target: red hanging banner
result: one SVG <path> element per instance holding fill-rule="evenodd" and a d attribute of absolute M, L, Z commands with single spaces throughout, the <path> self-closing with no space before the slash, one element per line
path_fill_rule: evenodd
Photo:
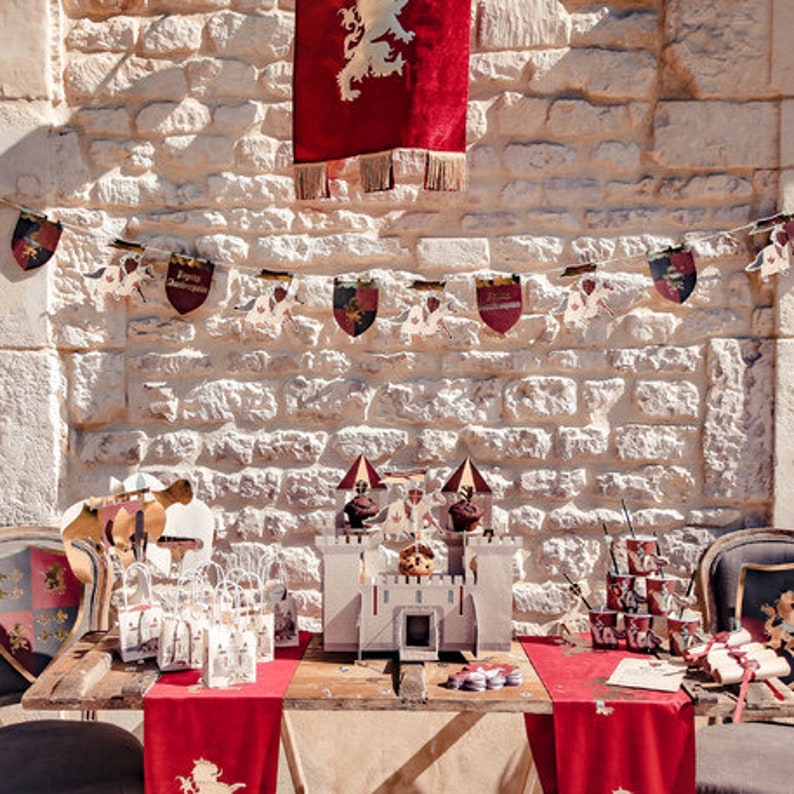
<path fill-rule="evenodd" d="M 427 150 L 426 189 L 457 190 L 465 183 L 465 148 L 470 38 L 470 0 L 297 0 L 293 98 L 293 133 L 296 195 L 304 200 L 328 195 L 325 162 L 363 154 L 360 166 L 364 191 L 385 190 L 393 186 L 391 151 L 397 147 Z"/>

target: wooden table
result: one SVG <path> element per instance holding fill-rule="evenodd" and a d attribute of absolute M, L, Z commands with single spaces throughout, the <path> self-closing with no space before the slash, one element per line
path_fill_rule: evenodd
<path fill-rule="evenodd" d="M 306 792 L 305 776 L 295 741 L 290 713 L 296 711 L 395 711 L 414 710 L 457 713 L 458 717 L 445 738 L 448 747 L 459 740 L 486 714 L 497 712 L 527 712 L 552 714 L 551 700 L 519 643 L 513 642 L 510 651 L 483 655 L 475 661 L 484 664 L 510 664 L 522 671 L 522 685 L 477 693 L 451 689 L 444 686 L 450 673 L 475 660 L 470 653 L 450 661 L 399 664 L 395 659 L 376 657 L 356 661 L 354 654 L 324 652 L 321 635 L 313 635 L 285 695 L 281 737 L 295 792 Z M 161 675 L 153 659 L 135 663 L 123 663 L 118 656 L 117 635 L 97 632 L 85 635 L 54 661 L 23 695 L 23 708 L 35 710 L 79 710 L 88 716 L 103 710 L 142 710 L 145 696 Z"/>
<path fill-rule="evenodd" d="M 484 655 L 475 660 L 469 653 L 436 662 L 399 664 L 395 659 L 376 657 L 356 661 L 354 654 L 324 652 L 321 635 L 313 636 L 285 694 L 282 730 L 282 742 L 296 792 L 305 792 L 305 778 L 294 740 L 290 711 L 426 711 L 458 713 L 453 743 L 487 713 L 502 712 L 552 714 L 552 701 L 519 643 L 514 641 L 509 651 Z M 23 708 L 37 710 L 78 710 L 88 714 L 103 710 L 142 710 L 145 695 L 161 675 L 153 660 L 137 663 L 122 663 L 117 652 L 117 638 L 112 634 L 94 633 L 86 635 L 55 660 L 22 697 Z M 484 664 L 510 664 L 520 669 L 523 679 L 522 685 L 477 693 L 444 687 L 449 674 L 474 661 Z M 794 692 L 776 679 L 750 684 L 742 720 L 746 721 L 794 717 Z M 719 687 L 703 679 L 685 680 L 685 689 L 694 701 L 696 715 L 719 721 L 730 719 L 735 707 L 738 687 Z"/>
<path fill-rule="evenodd" d="M 443 686 L 449 675 L 476 658 L 464 653 L 458 661 L 398 664 L 394 659 L 377 657 L 356 661 L 353 654 L 324 652 L 320 635 L 314 634 L 285 695 L 284 706 L 286 710 L 366 710 L 423 709 L 437 711 L 486 711 L 551 713 L 551 700 L 519 643 L 514 642 L 509 652 L 483 654 L 475 661 L 485 664 L 510 664 L 519 669 L 523 677 L 523 685 L 478 693 L 455 690 Z M 118 642 L 115 634 L 96 632 L 85 635 L 54 661 L 28 689 L 22 699 L 23 708 L 35 710 L 74 710 L 89 711 L 129 709 L 142 709 L 145 695 L 161 675 L 153 659 L 137 663 L 122 663 L 117 652 Z"/>

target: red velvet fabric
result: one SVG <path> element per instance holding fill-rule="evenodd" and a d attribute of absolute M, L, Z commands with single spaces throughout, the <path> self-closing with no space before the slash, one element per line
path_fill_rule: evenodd
<path fill-rule="evenodd" d="M 374 0 L 297 0 L 293 87 L 293 124 L 294 158 L 296 163 L 319 162 L 402 147 L 453 152 L 465 152 L 470 36 L 470 0 L 397 0 L 378 2 Z M 343 99 L 343 91 L 361 93 L 353 99 Z M 355 15 L 366 23 L 358 27 Z"/>
<path fill-rule="evenodd" d="M 164 673 L 144 699 L 144 769 L 147 794 L 178 794 L 185 791 L 216 790 L 232 790 L 244 783 L 246 792 L 276 792 L 283 696 L 311 637 L 309 632 L 300 632 L 300 646 L 277 649 L 274 662 L 258 664 L 257 682 L 227 690 L 203 688 L 198 682 L 200 671 Z"/>
<path fill-rule="evenodd" d="M 564 643 L 558 638 L 523 638 L 520 642 L 553 700 L 553 718 L 527 714 L 525 725 L 545 794 L 612 794 L 617 791 L 637 794 L 695 794 L 695 738 L 693 705 L 682 689 L 673 694 L 654 691 L 609 686 L 605 683 L 621 659 L 630 654 L 624 651 L 594 651 Z"/>

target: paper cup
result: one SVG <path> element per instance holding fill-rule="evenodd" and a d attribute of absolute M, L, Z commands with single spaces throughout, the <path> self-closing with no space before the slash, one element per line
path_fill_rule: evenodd
<path fill-rule="evenodd" d="M 664 616 L 675 609 L 675 602 L 673 596 L 678 590 L 682 581 L 674 577 L 664 577 L 652 575 L 646 578 L 646 592 L 647 608 L 649 613 L 656 616 Z"/>
<path fill-rule="evenodd" d="M 651 651 L 660 644 L 661 640 L 652 630 L 652 626 L 653 616 L 646 613 L 629 613 L 624 616 L 625 624 L 626 649 L 633 652 L 637 652 L 646 653 Z"/>
<path fill-rule="evenodd" d="M 589 614 L 592 642 L 593 648 L 610 649 L 614 649 L 618 648 L 619 633 L 617 629 L 617 623 L 618 615 L 617 611 L 606 608 L 596 608 L 590 610 Z"/>
<path fill-rule="evenodd" d="M 683 657 L 687 651 L 701 641 L 698 632 L 700 625 L 700 616 L 692 613 L 684 612 L 684 616 L 669 614 L 667 620 L 668 635 L 670 652 L 673 656 Z"/>
<path fill-rule="evenodd" d="M 618 574 L 608 571 L 606 579 L 607 607 L 618 612 L 636 612 L 642 599 L 635 590 L 636 579 L 634 575 L 628 574 Z"/>
<path fill-rule="evenodd" d="M 630 536 L 625 539 L 627 553 L 629 573 L 638 576 L 646 576 L 658 572 L 659 568 L 657 550 L 657 539 L 652 536 Z"/>

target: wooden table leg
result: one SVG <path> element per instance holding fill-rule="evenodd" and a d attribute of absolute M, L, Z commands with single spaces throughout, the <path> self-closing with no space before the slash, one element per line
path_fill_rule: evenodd
<path fill-rule="evenodd" d="M 287 710 L 283 710 L 282 714 L 281 733 L 281 740 L 290 772 L 292 783 L 296 794 L 307 794 L 307 787 L 303 770 L 294 740 L 291 719 Z"/>

